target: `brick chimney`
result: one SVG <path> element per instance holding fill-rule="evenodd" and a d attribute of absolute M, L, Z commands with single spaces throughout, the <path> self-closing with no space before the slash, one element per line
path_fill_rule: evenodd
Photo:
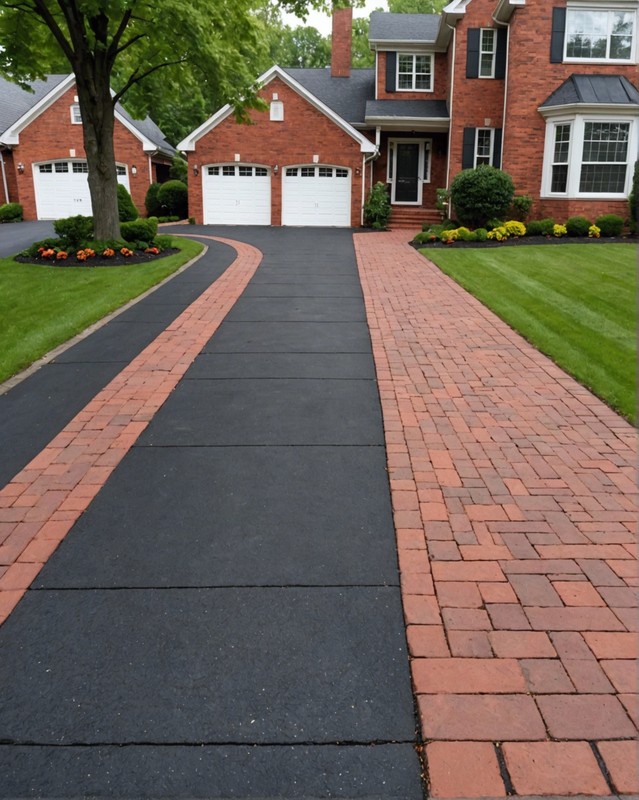
<path fill-rule="evenodd" d="M 352 23 L 352 7 L 346 7 L 344 8 L 334 8 L 332 18 L 332 40 L 331 63 L 331 77 L 350 77 L 351 57 Z"/>

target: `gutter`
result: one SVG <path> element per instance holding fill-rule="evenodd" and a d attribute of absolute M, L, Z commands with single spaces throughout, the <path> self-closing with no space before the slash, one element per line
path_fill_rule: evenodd
<path fill-rule="evenodd" d="M 449 111 L 449 116 L 450 122 L 446 174 L 445 189 L 448 190 L 450 186 L 450 173 L 451 157 L 452 135 L 452 129 L 454 122 L 454 85 L 456 70 L 456 26 L 449 26 L 452 30 L 452 34 L 451 79 L 450 88 Z"/>

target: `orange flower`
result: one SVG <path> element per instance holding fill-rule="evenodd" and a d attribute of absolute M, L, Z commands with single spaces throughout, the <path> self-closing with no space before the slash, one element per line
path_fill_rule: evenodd
<path fill-rule="evenodd" d="M 85 261 L 87 257 L 85 250 L 81 250 L 76 253 L 76 256 L 77 260 L 81 261 Z"/>
<path fill-rule="evenodd" d="M 133 255 L 133 251 L 125 247 L 122 247 L 120 251 L 121 254 L 126 257 L 129 257 Z"/>
<path fill-rule="evenodd" d="M 50 248 L 49 249 L 43 250 L 41 254 L 42 258 L 54 258 L 56 255 L 55 250 L 54 250 Z"/>
<path fill-rule="evenodd" d="M 111 248 L 107 248 L 103 251 L 102 255 L 107 258 L 111 258 L 115 255 L 115 251 Z"/>
<path fill-rule="evenodd" d="M 153 246 L 151 247 L 146 248 L 144 252 L 148 254 L 159 254 L 159 250 L 157 247 Z"/>
<path fill-rule="evenodd" d="M 68 255 L 67 252 L 63 251 L 59 251 L 56 256 L 57 261 L 58 260 L 63 260 L 67 259 Z"/>

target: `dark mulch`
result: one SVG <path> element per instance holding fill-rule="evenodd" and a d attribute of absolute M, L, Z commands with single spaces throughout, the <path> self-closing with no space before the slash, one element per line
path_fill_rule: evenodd
<path fill-rule="evenodd" d="M 603 237 L 599 238 L 577 237 L 559 237 L 527 236 L 518 238 L 512 238 L 502 241 L 489 240 L 482 242 L 470 242 L 458 240 L 451 244 L 447 244 L 440 241 L 421 243 L 411 241 L 410 244 L 417 249 L 483 248 L 497 248 L 513 246 L 540 245 L 583 244 L 625 243 L 637 244 L 637 236 Z"/>
<path fill-rule="evenodd" d="M 49 266 L 54 268 L 77 267 L 85 268 L 121 266 L 153 261 L 173 254 L 179 252 L 178 248 L 167 248 L 157 255 L 143 252 L 144 251 L 134 251 L 134 255 L 127 257 L 123 256 L 120 252 L 116 251 L 114 256 L 110 258 L 106 258 L 99 254 L 84 261 L 78 261 L 74 255 L 71 255 L 65 260 L 60 261 L 42 258 L 34 258 L 27 256 L 16 256 L 15 261 L 29 264 Z"/>

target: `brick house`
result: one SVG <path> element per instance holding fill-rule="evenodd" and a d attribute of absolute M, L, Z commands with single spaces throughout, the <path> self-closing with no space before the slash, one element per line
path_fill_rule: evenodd
<path fill-rule="evenodd" d="M 259 79 L 268 111 L 251 113 L 253 125 L 237 125 L 227 105 L 177 145 L 188 154 L 190 214 L 203 223 L 356 226 L 361 224 L 363 199 L 374 182 L 383 181 L 389 189 L 395 227 L 439 218 L 435 208 L 437 188 L 446 188 L 461 169 L 487 162 L 512 174 L 518 194 L 530 194 L 534 200 L 533 215 L 564 219 L 577 213 L 592 218 L 609 211 L 627 216 L 627 199 L 639 146 L 639 113 L 637 23 L 639 3 L 633 0 L 453 0 L 440 15 L 372 13 L 368 40 L 375 53 L 375 69 L 350 69 L 351 8 L 334 11 L 331 69 L 282 69 L 275 66 Z"/>
<path fill-rule="evenodd" d="M 91 203 L 87 179 L 87 165 L 84 148 L 81 119 L 73 75 L 50 75 L 47 79 L 33 83 L 33 93 L 25 91 L 15 84 L 0 79 L 0 203 L 15 202 L 22 204 L 25 220 L 52 219 L 78 214 L 91 214 Z M 176 152 L 150 118 L 134 121 L 118 103 L 115 112 L 114 142 L 118 181 L 128 189 L 137 208 L 144 214 L 144 200 L 149 183 L 166 181 L 173 156 Z"/>

